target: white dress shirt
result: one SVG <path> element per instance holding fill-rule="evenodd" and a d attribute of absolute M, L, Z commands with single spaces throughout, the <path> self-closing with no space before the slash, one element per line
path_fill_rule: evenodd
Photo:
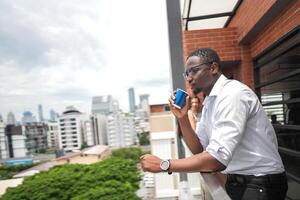
<path fill-rule="evenodd" d="M 201 120 L 197 125 L 196 131 L 202 145 L 205 150 L 219 161 L 226 166 L 224 173 L 237 174 L 252 175 L 261 176 L 259 175 L 282 173 L 284 169 L 278 150 L 277 139 L 273 128 L 263 109 L 263 108 L 256 95 L 250 88 L 236 80 L 229 80 L 222 74 L 213 87 L 209 95 L 204 100 Z"/>

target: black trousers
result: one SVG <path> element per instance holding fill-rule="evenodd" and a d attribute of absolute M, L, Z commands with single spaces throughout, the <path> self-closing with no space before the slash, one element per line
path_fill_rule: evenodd
<path fill-rule="evenodd" d="M 284 200 L 286 195 L 287 189 L 288 189 L 287 180 L 285 172 L 284 173 L 267 175 L 263 176 L 242 175 L 232 174 L 227 175 L 227 181 L 225 187 L 226 187 L 226 191 L 232 200 Z"/>

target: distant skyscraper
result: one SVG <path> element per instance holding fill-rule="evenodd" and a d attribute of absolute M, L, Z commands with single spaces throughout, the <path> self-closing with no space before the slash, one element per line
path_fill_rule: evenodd
<path fill-rule="evenodd" d="M 31 123 L 36 122 L 36 119 L 30 111 L 26 111 L 23 113 L 22 122 L 23 124 L 27 124 Z"/>
<path fill-rule="evenodd" d="M 130 88 L 128 89 L 129 101 L 129 106 L 130 112 L 134 113 L 135 111 L 135 97 L 134 88 Z"/>
<path fill-rule="evenodd" d="M 113 99 L 111 95 L 107 95 L 109 96 L 97 96 L 93 97 L 92 102 L 92 114 L 102 114 L 106 115 L 112 112 L 119 110 L 119 108 L 118 101 Z"/>
<path fill-rule="evenodd" d="M 140 97 L 140 108 L 144 109 L 147 108 L 148 110 L 149 104 L 149 94 L 142 94 L 138 97 Z"/>
<path fill-rule="evenodd" d="M 52 109 L 48 112 L 50 112 L 50 121 L 54 122 L 54 120 L 55 122 L 58 116 L 58 114 Z"/>
<path fill-rule="evenodd" d="M 41 103 L 40 105 L 39 103 L 38 108 L 39 122 L 43 122 L 44 120 L 43 113 L 43 109 Z"/>
<path fill-rule="evenodd" d="M 15 117 L 13 113 L 11 112 L 10 111 L 7 115 L 7 125 L 15 125 L 16 123 Z"/>
<path fill-rule="evenodd" d="M 0 122 L 3 122 L 3 118 L 1 114 L 0 115 Z"/>

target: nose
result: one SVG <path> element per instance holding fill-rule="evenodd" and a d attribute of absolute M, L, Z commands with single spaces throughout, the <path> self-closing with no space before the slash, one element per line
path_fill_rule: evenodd
<path fill-rule="evenodd" d="M 193 79 L 191 76 L 187 76 L 186 79 L 190 85 L 192 83 Z"/>

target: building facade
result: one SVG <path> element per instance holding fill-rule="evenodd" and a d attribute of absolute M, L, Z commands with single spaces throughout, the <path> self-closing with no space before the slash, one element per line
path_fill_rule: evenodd
<path fill-rule="evenodd" d="M 0 121 L 0 159 L 5 159 L 9 157 L 8 150 L 8 143 L 7 138 L 5 132 L 5 126 L 6 126 L 4 122 Z"/>
<path fill-rule="evenodd" d="M 58 149 L 59 147 L 58 139 L 59 131 L 59 123 L 54 121 L 48 121 L 50 122 L 46 122 L 47 126 L 48 126 L 47 133 L 47 139 L 48 147 L 51 148 Z"/>
<path fill-rule="evenodd" d="M 133 113 L 135 112 L 136 108 L 135 95 L 134 88 L 130 88 L 128 89 L 129 105 L 129 111 Z"/>
<path fill-rule="evenodd" d="M 7 137 L 8 150 L 9 158 L 15 158 L 26 157 L 28 154 L 27 147 L 26 149 L 26 144 L 25 127 L 23 126 L 7 125 L 5 128 L 5 133 Z"/>
<path fill-rule="evenodd" d="M 108 145 L 107 136 L 107 116 L 100 114 L 92 114 L 91 117 L 92 129 L 94 136 L 94 144 L 99 145 Z"/>
<path fill-rule="evenodd" d="M 68 151 L 76 150 L 80 149 L 83 143 L 83 132 L 81 124 L 82 124 L 82 113 L 80 112 L 72 106 L 66 108 L 66 109 L 58 119 L 59 127 L 58 136 L 59 148 Z"/>
<path fill-rule="evenodd" d="M 107 122 L 107 135 L 108 143 L 109 147 L 113 149 L 130 146 L 131 145 L 137 144 L 137 137 L 135 125 L 134 116 L 132 113 L 124 113 L 120 111 L 119 112 L 115 112 L 108 115 Z"/>
<path fill-rule="evenodd" d="M 24 133 L 26 137 L 26 147 L 30 155 L 33 155 L 37 153 L 41 153 L 48 147 L 47 136 L 47 132 L 48 128 L 46 124 L 42 123 L 27 123 L 27 124 L 23 126 L 25 132 Z"/>
<path fill-rule="evenodd" d="M 296 0 L 253 0 L 236 1 L 235 5 L 231 11 L 227 13 L 212 13 L 204 16 L 200 11 L 204 7 L 199 6 L 199 2 L 195 1 L 186 0 L 184 5 L 182 21 L 182 27 L 184 59 L 193 51 L 199 48 L 204 47 L 212 48 L 216 50 L 220 57 L 224 75 L 230 78 L 236 79 L 244 83 L 254 90 L 259 98 L 260 98 L 268 116 L 272 122 L 277 135 L 279 149 L 289 180 L 289 184 L 288 199 L 294 199 L 295 195 L 291 191 L 295 191 L 295 188 L 299 188 L 300 182 L 299 161 L 300 151 L 300 141 L 297 135 L 300 129 L 300 48 L 300 1 Z M 206 25 L 208 21 L 217 19 L 221 20 L 227 17 L 222 26 L 211 28 L 201 28 L 201 23 Z"/>
<path fill-rule="evenodd" d="M 14 114 L 11 112 L 10 111 L 7 115 L 7 123 L 5 124 L 10 125 L 16 125 L 16 120 Z"/>

